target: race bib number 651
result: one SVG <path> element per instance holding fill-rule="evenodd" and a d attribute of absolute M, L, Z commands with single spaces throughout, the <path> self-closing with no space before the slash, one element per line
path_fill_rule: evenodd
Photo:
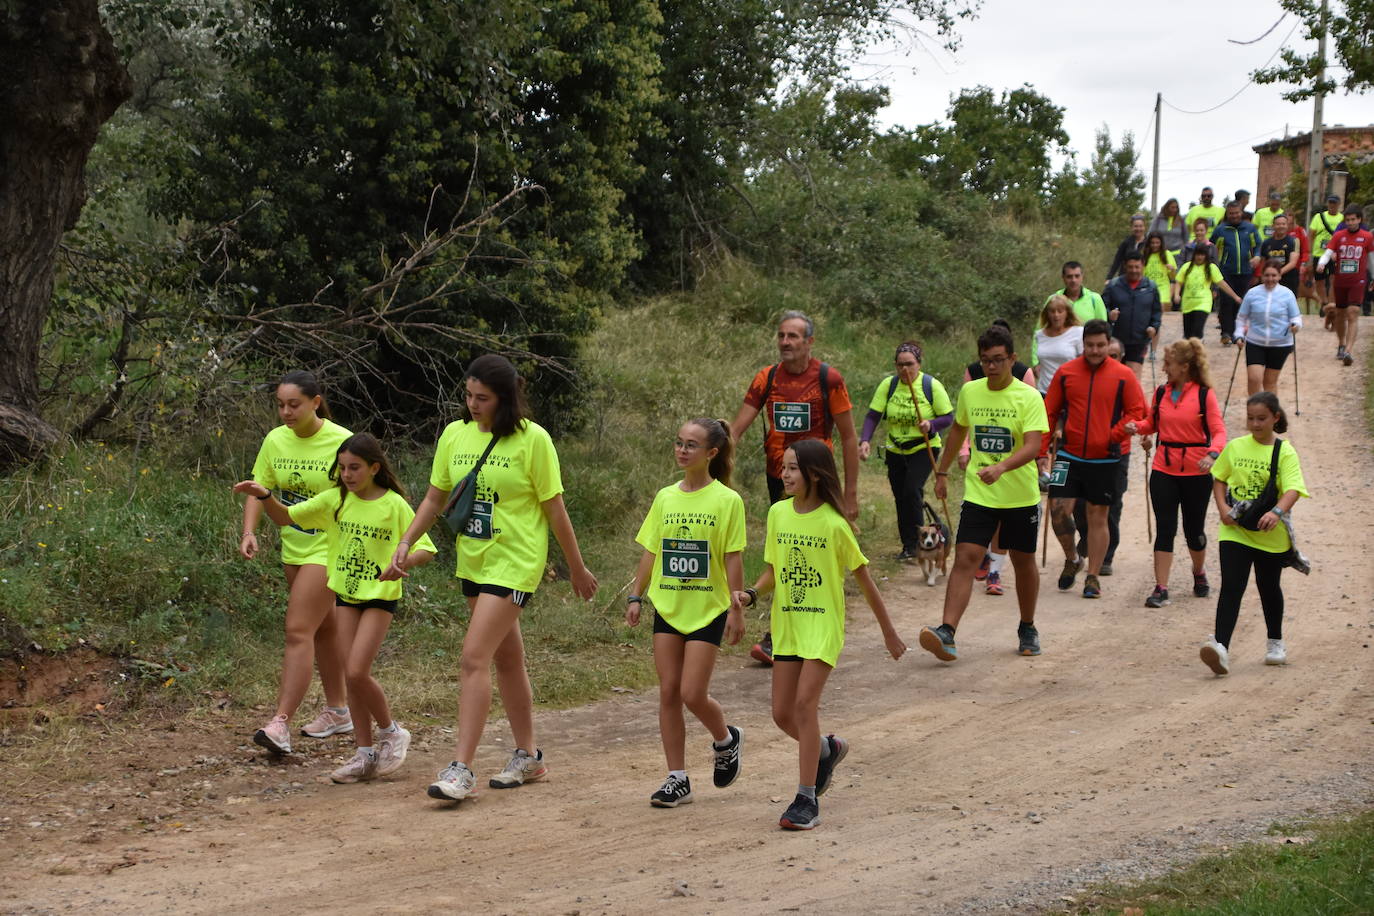
<path fill-rule="evenodd" d="M 1014 437 L 1010 429 L 998 426 L 975 426 L 973 446 L 976 450 L 989 454 L 1007 454 L 1013 451 L 1014 443 Z"/>

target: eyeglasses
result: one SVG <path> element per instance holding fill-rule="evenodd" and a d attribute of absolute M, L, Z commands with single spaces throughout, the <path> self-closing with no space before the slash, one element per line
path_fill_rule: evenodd
<path fill-rule="evenodd" d="M 1005 356 L 987 357 L 980 356 L 978 362 L 984 366 L 999 366 L 1007 362 L 1009 357 Z"/>
<path fill-rule="evenodd" d="M 704 447 L 699 443 L 689 441 L 685 442 L 682 440 L 678 439 L 674 441 L 674 449 L 685 451 L 693 451 Z"/>

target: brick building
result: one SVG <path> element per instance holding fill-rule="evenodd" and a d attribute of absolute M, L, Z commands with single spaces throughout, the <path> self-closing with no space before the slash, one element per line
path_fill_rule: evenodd
<path fill-rule="evenodd" d="M 1289 149 L 1296 153 L 1297 167 L 1305 173 L 1308 168 L 1311 140 L 1311 133 L 1302 133 L 1288 137 L 1272 140 L 1252 148 L 1259 156 L 1257 180 L 1253 197 L 1254 206 L 1263 206 L 1268 192 L 1285 188 L 1292 174 L 1293 166 L 1288 153 Z M 1374 125 L 1351 127 L 1337 125 L 1323 128 L 1323 178 L 1319 187 L 1323 196 L 1331 190 L 1326 173 L 1334 166 L 1340 166 L 1348 156 L 1374 154 Z M 1342 187 L 1335 189 L 1335 193 L 1344 193 Z"/>

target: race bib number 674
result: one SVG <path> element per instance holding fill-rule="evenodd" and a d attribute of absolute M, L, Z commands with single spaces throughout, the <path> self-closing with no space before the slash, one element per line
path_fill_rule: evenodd
<path fill-rule="evenodd" d="M 998 426 L 975 426 L 973 446 L 976 450 L 989 454 L 1008 454 L 1013 451 L 1014 443 L 1014 436 L 1010 429 Z"/>
<path fill-rule="evenodd" d="M 773 426 L 778 432 L 791 433 L 806 432 L 811 428 L 810 403 L 784 402 L 773 402 L 772 407 Z"/>

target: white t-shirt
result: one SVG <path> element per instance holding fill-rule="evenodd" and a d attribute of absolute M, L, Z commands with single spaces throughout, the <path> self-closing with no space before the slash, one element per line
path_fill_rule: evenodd
<path fill-rule="evenodd" d="M 1037 387 L 1042 396 L 1046 394 L 1054 375 L 1060 366 L 1083 353 L 1083 326 L 1077 325 L 1068 328 L 1056 336 L 1049 336 L 1043 328 L 1035 332 L 1038 362 L 1036 366 L 1036 377 Z"/>

